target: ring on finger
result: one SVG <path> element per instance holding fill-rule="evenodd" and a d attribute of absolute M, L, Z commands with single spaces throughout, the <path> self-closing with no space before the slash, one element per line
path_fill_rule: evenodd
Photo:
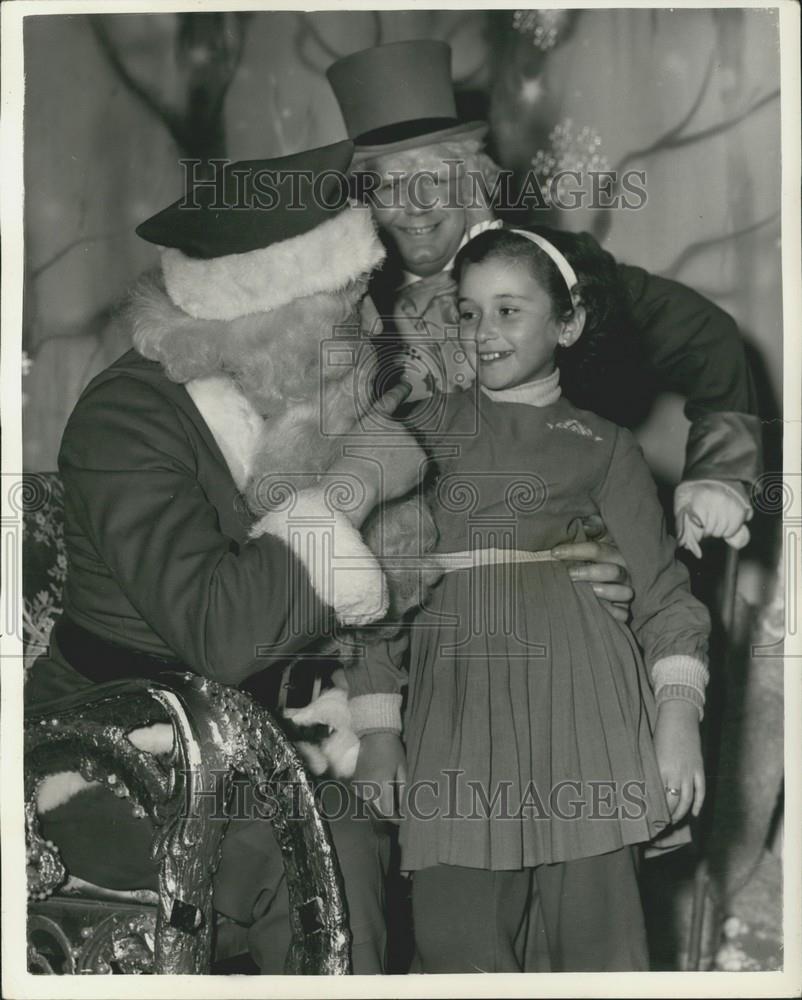
<path fill-rule="evenodd" d="M 676 796 L 680 796 L 680 790 L 669 786 L 665 786 L 665 790 L 668 795 Z"/>

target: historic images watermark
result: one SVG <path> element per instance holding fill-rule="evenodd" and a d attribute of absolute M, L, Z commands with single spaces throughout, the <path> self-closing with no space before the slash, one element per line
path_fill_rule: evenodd
<path fill-rule="evenodd" d="M 181 159 L 185 194 L 178 207 L 185 210 L 261 210 L 304 211 L 311 207 L 331 212 L 352 202 L 379 210 L 411 209 L 417 212 L 441 209 L 490 209 L 499 213 L 550 209 L 569 211 L 584 209 L 640 210 L 648 203 L 645 170 L 562 169 L 544 178 L 533 166 L 521 174 L 504 168 L 487 173 L 458 157 L 444 158 L 440 169 L 381 170 L 361 168 L 346 174 L 339 171 L 283 170 L 236 167 L 226 159 Z"/>
<path fill-rule="evenodd" d="M 761 620 L 761 629 L 756 641 L 751 643 L 751 655 L 756 658 L 772 659 L 801 658 L 789 648 L 799 634 L 800 596 L 800 577 L 802 573 L 802 518 L 798 517 L 802 475 L 777 472 L 765 472 L 753 484 L 751 495 L 752 506 L 759 515 L 782 518 L 781 548 L 776 577 Z"/>
<path fill-rule="evenodd" d="M 60 613 L 61 591 L 66 571 L 66 553 L 60 520 L 63 499 L 58 478 L 47 473 L 5 474 L 2 482 L 9 503 L 3 521 L 3 578 L 0 629 L 21 639 L 26 665 L 48 649 L 49 631 Z M 797 656 L 785 646 L 798 635 L 799 568 L 802 563 L 802 522 L 789 514 L 799 495 L 800 477 L 767 471 L 755 485 L 752 499 L 758 515 L 783 518 L 783 557 L 777 581 L 775 627 L 752 646 L 752 655 L 762 658 Z M 288 510 L 288 531 L 316 528 L 333 536 L 334 514 L 312 524 L 307 516 L 292 517 L 292 507 L 299 488 L 315 486 L 327 489 L 332 511 L 358 502 L 363 488 L 358 478 L 304 473 L 305 481 L 285 474 L 263 484 L 278 504 Z M 17 587 L 25 545 L 45 546 L 52 562 L 46 589 L 31 595 Z M 462 473 L 458 483 L 446 481 L 441 487 L 447 501 L 466 505 L 464 516 L 470 519 L 476 507 L 477 474 Z M 282 648 L 289 638 L 308 639 L 311 646 L 322 634 L 305 631 L 315 616 L 301 606 L 294 606 L 286 622 L 287 633 L 276 644 Z M 432 555 L 415 549 L 414 543 L 410 553 L 387 558 L 390 569 L 424 573 L 432 568 Z M 511 495 L 513 506 L 541 504 L 545 495 L 542 483 L 521 481 Z M 360 572 L 359 559 L 334 561 L 332 548 L 321 554 L 333 589 L 335 573 Z M 327 637 L 352 645 L 353 656 L 364 655 L 365 646 L 332 621 Z M 497 526 L 516 547 L 515 520 L 513 516 Z M 546 653 L 528 642 L 521 645 L 521 654 L 538 659 Z M 267 644 L 254 650 L 254 656 L 271 658 L 276 648 Z M 505 579 L 514 587 L 517 577 L 512 568 L 504 567 Z M 508 622 L 482 622 L 477 627 L 507 628 Z M 290 560 L 288 573 L 305 573 L 295 560 Z M 412 623 L 411 628 L 427 629 L 426 621 Z M 293 592 L 304 595 L 307 589 L 299 585 Z M 471 627 L 466 614 L 463 632 Z M 318 656 L 314 648 L 307 655 Z M 362 630 L 369 634 L 371 625 Z"/>
<path fill-rule="evenodd" d="M 440 770 L 437 779 L 423 779 L 404 785 L 392 782 L 400 817 L 427 822 L 438 820 L 474 822 L 489 821 L 560 821 L 631 822 L 643 820 L 648 814 L 647 790 L 643 779 L 620 781 L 610 779 L 584 780 L 564 779 L 542 788 L 532 779 L 522 786 L 510 780 L 499 780 L 492 783 L 470 778 L 463 769 Z M 187 793 L 182 815 L 185 819 L 198 820 L 203 810 L 213 819 L 222 821 L 271 820 L 303 820 L 307 814 L 304 807 L 307 787 L 298 782 L 276 779 L 257 782 L 231 781 L 230 771 L 211 771 L 212 786 L 198 789 L 196 781 L 184 780 Z M 329 821 L 370 818 L 385 789 L 381 782 L 324 778 L 314 785 L 315 803 L 322 817 Z"/>

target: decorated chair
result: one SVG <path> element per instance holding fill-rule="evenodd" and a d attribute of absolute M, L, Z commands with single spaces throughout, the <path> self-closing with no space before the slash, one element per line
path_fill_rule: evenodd
<path fill-rule="evenodd" d="M 90 693 L 59 699 L 26 714 L 24 771 L 28 893 L 28 965 L 33 973 L 209 973 L 216 943 L 225 937 L 225 923 L 214 922 L 211 880 L 219 860 L 224 823 L 209 821 L 220 799 L 210 792 L 223 786 L 223 801 L 230 800 L 235 773 L 270 789 L 277 807 L 271 822 L 282 852 L 289 890 L 292 939 L 285 971 L 308 974 L 346 974 L 349 970 L 349 934 L 338 866 L 328 833 L 315 806 L 313 789 L 298 755 L 268 712 L 246 694 L 189 673 L 175 673 L 156 681 L 134 680 L 95 685 Z M 74 782 L 101 782 L 114 794 L 128 799 L 135 814 L 150 817 L 154 831 L 152 854 L 158 865 L 158 890 L 121 891 L 87 883 L 67 872 L 56 844 L 42 839 L 38 815 L 53 776 L 68 774 Z M 47 646 L 49 632 L 61 612 L 62 587 L 67 573 L 63 533 L 63 489 L 57 474 L 28 474 L 23 480 L 23 616 L 26 669 Z"/>

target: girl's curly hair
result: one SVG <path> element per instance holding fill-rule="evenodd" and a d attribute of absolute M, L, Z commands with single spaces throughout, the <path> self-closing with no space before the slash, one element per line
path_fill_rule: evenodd
<path fill-rule="evenodd" d="M 616 260 L 589 233 L 576 233 L 537 226 L 528 229 L 551 242 L 570 263 L 578 278 L 571 295 L 565 281 L 551 258 L 534 243 L 508 229 L 485 230 L 463 247 L 455 260 L 455 275 L 458 281 L 466 265 L 497 257 L 526 260 L 536 280 L 547 292 L 552 302 L 554 318 L 566 320 L 573 314 L 576 300 L 587 311 L 584 329 L 578 341 L 569 348 L 558 347 L 556 355 L 563 391 L 576 405 L 621 423 L 632 423 L 635 418 L 631 405 L 633 396 L 632 377 L 637 368 L 639 358 L 626 288 L 620 278 Z"/>

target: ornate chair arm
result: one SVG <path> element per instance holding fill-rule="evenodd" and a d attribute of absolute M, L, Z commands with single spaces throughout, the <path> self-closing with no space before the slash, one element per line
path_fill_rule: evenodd
<path fill-rule="evenodd" d="M 86 780 L 103 782 L 117 795 L 128 797 L 156 826 L 153 855 L 159 866 L 159 905 L 156 924 L 154 971 L 160 973 L 204 973 L 210 965 L 212 917 L 212 877 L 219 863 L 225 822 L 211 821 L 212 815 L 230 802 L 234 773 L 244 773 L 261 792 L 269 791 L 273 805 L 272 823 L 283 857 L 289 890 L 292 943 L 287 959 L 286 972 L 309 974 L 343 974 L 349 972 L 349 934 L 338 865 L 328 832 L 316 808 L 313 788 L 297 754 L 269 713 L 246 694 L 190 674 L 168 674 L 160 681 L 135 680 L 98 685 L 92 691 L 43 705 L 27 715 L 25 725 L 25 783 L 29 894 L 38 899 L 63 883 L 66 874 L 56 847 L 41 839 L 36 811 L 37 793 L 45 777 L 62 771 L 78 771 Z M 129 739 L 131 732 L 166 723 L 172 728 L 172 741 L 165 754 L 146 752 Z"/>

